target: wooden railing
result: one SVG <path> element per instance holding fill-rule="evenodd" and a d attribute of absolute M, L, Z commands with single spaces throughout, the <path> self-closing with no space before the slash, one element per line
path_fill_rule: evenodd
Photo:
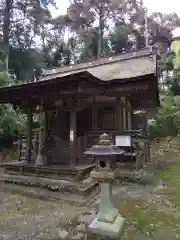
<path fill-rule="evenodd" d="M 118 135 L 129 135 L 133 138 L 132 139 L 133 146 L 140 147 L 144 155 L 144 162 L 145 162 L 150 158 L 149 147 L 149 142 L 150 142 L 147 135 L 143 134 L 142 131 L 138 130 L 124 131 L 102 131 L 99 130 L 95 131 L 91 131 L 87 132 L 84 136 L 81 136 L 77 137 L 76 142 L 76 148 L 77 164 L 78 162 L 82 163 L 86 162 L 87 158 L 87 157 L 84 153 L 85 151 L 94 145 L 98 144 L 99 139 L 100 135 L 104 133 L 105 132 L 111 135 L 113 140 L 113 143 L 115 143 L 115 136 Z M 63 141 L 60 137 L 56 138 L 55 136 L 52 136 L 52 139 L 49 139 L 47 149 L 47 155 L 49 164 L 68 164 L 69 158 L 69 141 Z M 26 144 L 23 145 L 21 152 L 21 160 L 23 160 L 25 156 L 26 151 Z M 35 153 L 35 141 L 33 141 L 33 152 L 32 157 L 34 158 L 36 154 Z"/>

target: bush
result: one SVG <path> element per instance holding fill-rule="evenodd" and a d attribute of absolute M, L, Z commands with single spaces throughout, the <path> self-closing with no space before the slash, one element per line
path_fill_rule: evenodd
<path fill-rule="evenodd" d="M 11 105 L 1 105 L 0 108 L 0 151 L 1 151 L 5 148 L 11 148 L 13 144 L 13 143 L 17 138 L 19 135 L 20 131 L 23 131 L 25 124 L 26 120 L 25 116 L 18 112 L 15 112 Z"/>
<path fill-rule="evenodd" d="M 23 131 L 25 126 L 26 126 L 26 116 L 19 111 L 17 108 L 16 112 L 10 104 L 1 104 L 0 107 L 0 151 L 3 151 L 3 149 L 9 149 L 12 147 L 14 140 L 16 140 L 21 130 L 22 131 Z M 3 72 L 0 72 L 0 87 L 1 87 L 7 86 L 8 80 L 9 82 L 9 77 L 7 73 Z"/>
<path fill-rule="evenodd" d="M 161 105 L 156 116 L 155 117 L 154 121 L 151 123 L 149 127 L 151 136 L 154 137 L 174 136 L 176 136 L 180 134 L 180 96 L 167 96 L 163 98 L 161 102 Z"/>

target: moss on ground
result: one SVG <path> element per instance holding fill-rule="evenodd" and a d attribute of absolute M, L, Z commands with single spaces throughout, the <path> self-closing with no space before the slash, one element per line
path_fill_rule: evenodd
<path fill-rule="evenodd" d="M 126 219 L 126 223 L 122 238 L 124 240 L 147 240 L 145 239 L 157 240 L 161 239 L 165 240 L 169 240 L 180 239 L 180 164 L 175 166 L 170 166 L 167 168 L 162 170 L 158 170 L 157 174 L 160 180 L 163 180 L 163 182 L 166 186 L 162 192 L 157 193 L 158 197 L 161 197 L 156 199 L 162 199 L 158 202 L 152 202 L 139 199 L 141 198 L 136 199 L 130 198 L 125 198 L 125 200 L 116 200 L 116 207 L 118 203 L 121 215 Z M 169 205 L 166 205 L 168 201 Z"/>
<path fill-rule="evenodd" d="M 123 239 L 128 239 L 128 240 L 132 239 L 136 240 L 143 239 L 166 239 L 168 240 L 173 239 L 180 239 L 180 220 L 174 216 L 158 209 L 156 205 L 151 205 L 140 201 L 134 200 L 125 200 L 120 203 L 120 211 L 122 215 L 126 220 L 126 225 L 125 227 Z"/>
<path fill-rule="evenodd" d="M 180 165 L 172 165 L 174 166 L 170 166 L 165 169 L 159 170 L 158 171 L 158 175 L 160 179 L 166 180 L 169 187 L 175 186 L 180 188 Z"/>
<path fill-rule="evenodd" d="M 173 165 L 175 166 L 170 166 L 165 169 L 161 170 L 158 171 L 159 178 L 165 181 L 167 185 L 167 191 L 166 189 L 167 198 L 173 205 L 174 203 L 174 207 L 179 208 L 180 208 L 180 165 Z"/>

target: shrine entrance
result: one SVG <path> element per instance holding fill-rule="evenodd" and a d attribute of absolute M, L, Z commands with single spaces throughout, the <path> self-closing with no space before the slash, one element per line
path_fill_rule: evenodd
<path fill-rule="evenodd" d="M 48 165 L 67 164 L 69 163 L 70 153 L 69 155 L 70 150 L 69 145 L 70 145 L 69 141 L 70 135 L 70 112 L 66 111 L 61 111 L 58 110 L 49 112 L 46 113 L 47 117 L 47 161 Z M 76 112 L 76 145 L 78 145 L 81 140 L 81 138 L 84 138 L 87 134 L 87 132 L 91 130 L 92 124 L 92 112 L 91 108 L 86 108 Z M 79 148 L 79 146 L 76 147 Z"/>
<path fill-rule="evenodd" d="M 69 112 L 62 111 L 52 111 L 46 113 L 47 117 L 47 142 L 46 146 L 47 152 L 47 164 L 49 165 L 68 164 L 69 162 L 69 127 L 70 123 L 69 121 L 70 119 Z"/>
<path fill-rule="evenodd" d="M 84 136 L 88 133 L 87 132 L 91 130 L 92 126 L 92 109 L 90 108 L 85 108 L 76 112 L 76 130 L 77 138 L 83 136 Z"/>

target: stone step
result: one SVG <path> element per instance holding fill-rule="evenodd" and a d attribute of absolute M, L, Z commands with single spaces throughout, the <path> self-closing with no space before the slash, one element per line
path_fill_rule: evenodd
<path fill-rule="evenodd" d="M 80 183 L 80 184 L 76 183 L 76 186 L 73 181 L 57 180 L 51 181 L 51 179 L 36 178 L 34 177 L 26 178 L 25 175 L 22 179 L 20 175 L 15 178 L 9 174 L 4 174 L 4 175 L 0 177 L 1 190 L 16 194 L 21 194 L 27 196 L 50 200 L 59 200 L 77 204 L 81 204 L 83 205 L 91 202 L 96 199 L 97 195 L 99 192 L 99 188 L 97 187 L 97 183 L 84 184 Z M 53 191 L 53 189 L 57 186 L 59 186 L 59 190 L 57 191 Z M 39 186 L 42 184 L 42 187 Z M 37 186 L 33 186 L 33 184 L 35 185 Z M 52 188 L 51 190 L 50 188 L 51 186 Z"/>

